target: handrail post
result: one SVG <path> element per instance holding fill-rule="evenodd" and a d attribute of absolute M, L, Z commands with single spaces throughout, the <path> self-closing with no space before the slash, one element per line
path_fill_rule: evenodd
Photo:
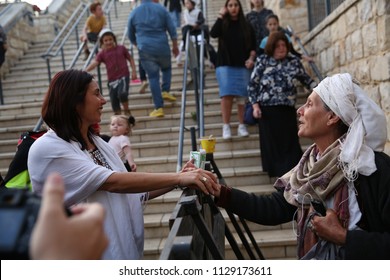
<path fill-rule="evenodd" d="M 46 57 L 46 61 L 48 73 L 48 79 L 50 85 L 51 79 L 51 72 L 50 61 L 49 57 Z"/>
<path fill-rule="evenodd" d="M 78 28 L 75 29 L 76 43 L 77 49 L 78 49 L 80 45 L 79 41 Z"/>
<path fill-rule="evenodd" d="M 0 104 L 3 105 L 4 105 L 3 93 L 2 84 L 2 75 L 0 75 Z"/>
<path fill-rule="evenodd" d="M 185 55 L 185 59 L 183 75 L 182 92 L 181 105 L 180 118 L 179 137 L 177 163 L 176 172 L 180 171 L 182 167 L 183 155 L 184 130 L 185 122 L 186 99 L 186 85 L 187 77 L 188 59 L 189 61 L 188 52 L 189 40 L 189 36 L 186 37 L 185 48 L 186 48 Z"/>
<path fill-rule="evenodd" d="M 61 57 L 63 68 L 64 71 L 66 69 L 65 60 L 64 51 L 62 46 L 61 51 Z"/>
<path fill-rule="evenodd" d="M 199 117 L 198 115 L 199 123 L 199 136 L 200 138 L 204 137 L 205 134 L 204 129 L 204 48 L 205 44 L 204 39 L 204 31 L 202 28 L 201 33 L 201 37 L 200 54 L 198 58 L 200 63 L 199 71 L 200 73 L 199 78 L 200 80 L 199 85 L 200 83 L 199 108 Z"/>

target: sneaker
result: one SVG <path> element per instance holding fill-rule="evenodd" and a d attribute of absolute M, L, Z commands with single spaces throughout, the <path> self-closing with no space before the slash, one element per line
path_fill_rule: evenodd
<path fill-rule="evenodd" d="M 176 97 L 175 97 L 171 94 L 168 92 L 164 91 L 163 93 L 162 91 L 162 96 L 164 100 L 172 101 L 176 101 Z"/>
<path fill-rule="evenodd" d="M 148 85 L 148 82 L 146 81 L 142 81 L 142 83 L 140 87 L 139 92 L 141 94 L 146 92 L 146 89 Z"/>
<path fill-rule="evenodd" d="M 229 139 L 233 136 L 231 136 L 231 132 L 230 125 L 228 124 L 224 124 L 223 127 L 223 131 L 222 135 L 223 139 Z"/>
<path fill-rule="evenodd" d="M 237 131 L 237 135 L 241 137 L 245 137 L 249 136 L 249 132 L 248 132 L 246 127 L 245 124 L 239 124 Z"/>
<path fill-rule="evenodd" d="M 151 117 L 164 117 L 164 115 L 163 108 L 158 108 L 160 109 L 156 109 L 152 111 L 149 115 Z"/>

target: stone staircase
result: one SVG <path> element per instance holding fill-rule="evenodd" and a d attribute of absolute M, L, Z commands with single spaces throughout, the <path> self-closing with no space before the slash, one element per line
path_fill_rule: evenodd
<path fill-rule="evenodd" d="M 4 177 L 15 152 L 17 140 L 22 132 L 33 129 L 39 118 L 43 97 L 49 84 L 45 62 L 40 56 L 52 42 L 35 42 L 26 54 L 3 80 L 4 101 L 6 105 L 0 106 L 0 172 Z M 171 92 L 178 98 L 175 103 L 165 102 L 165 118 L 151 118 L 147 115 L 154 109 L 149 89 L 145 94 L 138 94 L 139 86 L 131 86 L 129 100 L 130 108 L 137 121 L 131 137 L 132 147 L 138 170 L 142 172 L 176 172 L 180 117 L 181 91 L 183 80 L 183 68 L 178 68 L 172 59 L 173 72 Z M 234 136 L 229 140 L 223 140 L 221 136 L 222 124 L 217 83 L 214 70 L 206 68 L 205 88 L 205 135 L 213 135 L 217 137 L 216 151 L 214 155 L 215 160 L 228 185 L 250 192 L 259 193 L 269 193 L 273 191 L 271 179 L 262 171 L 257 126 L 249 127 L 250 136 L 245 138 Z M 171 213 L 182 192 L 174 191 L 148 202 L 145 210 L 145 259 L 158 259 L 169 231 L 168 222 Z M 266 259 L 290 259 L 295 257 L 296 240 L 291 223 L 279 226 L 262 226 L 248 223 Z M 118 9 L 118 19 L 113 18 L 112 25 L 117 38 L 121 38 L 126 25 L 130 7 L 128 3 L 121 3 L 122 7 Z M 195 101 L 194 92 L 190 90 L 187 95 L 185 127 L 197 126 L 192 118 L 191 113 L 195 112 Z M 224 0 L 208 1 L 208 15 L 210 27 L 213 24 L 219 10 L 224 4 Z M 110 104 L 105 105 L 101 124 L 102 133 L 109 134 L 108 125 L 112 113 Z M 183 162 L 188 161 L 191 146 L 189 132 L 185 132 Z M 65 48 L 65 59 L 69 63 L 76 49 L 74 41 L 70 41 Z M 51 60 L 52 73 L 62 70 L 61 62 L 58 58 Z M 102 65 L 103 93 L 109 101 L 106 79 L 105 67 Z M 238 124 L 235 108 L 232 115 L 233 136 L 235 134 Z M 226 244 L 226 259 L 236 259 L 229 246 Z M 80 60 L 75 68 L 81 68 L 83 64 Z M 138 63 L 138 55 L 135 51 L 135 62 Z M 215 41 L 211 42 L 216 46 Z M 223 215 L 227 217 L 223 210 Z"/>

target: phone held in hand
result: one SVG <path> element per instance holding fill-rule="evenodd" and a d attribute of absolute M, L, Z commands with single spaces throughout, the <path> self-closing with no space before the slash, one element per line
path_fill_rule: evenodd
<path fill-rule="evenodd" d="M 320 215 L 325 216 L 326 216 L 326 208 L 324 204 L 319 200 L 315 199 L 312 199 L 311 202 L 311 204 L 315 211 L 319 213 Z"/>

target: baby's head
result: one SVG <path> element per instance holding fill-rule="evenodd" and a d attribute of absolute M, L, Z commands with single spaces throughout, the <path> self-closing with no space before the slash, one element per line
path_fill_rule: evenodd
<path fill-rule="evenodd" d="M 273 14 L 266 16 L 266 27 L 269 32 L 270 33 L 278 31 L 279 27 L 279 19 L 277 15 Z"/>
<path fill-rule="evenodd" d="M 113 137 L 114 136 L 126 135 L 128 136 L 131 134 L 132 128 L 135 124 L 135 119 L 133 116 L 119 115 L 115 115 L 111 117 L 110 128 Z"/>

